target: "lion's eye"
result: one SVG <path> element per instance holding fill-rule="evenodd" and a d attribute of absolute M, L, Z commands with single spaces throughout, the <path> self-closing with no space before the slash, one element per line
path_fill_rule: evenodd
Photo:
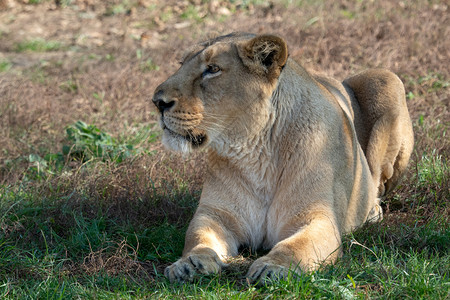
<path fill-rule="evenodd" d="M 207 67 L 202 74 L 202 77 L 205 78 L 209 78 L 214 77 L 220 74 L 221 68 L 216 65 L 208 65 Z"/>
<path fill-rule="evenodd" d="M 220 68 L 216 65 L 209 65 L 207 68 L 207 72 L 210 73 L 216 73 L 220 71 Z"/>

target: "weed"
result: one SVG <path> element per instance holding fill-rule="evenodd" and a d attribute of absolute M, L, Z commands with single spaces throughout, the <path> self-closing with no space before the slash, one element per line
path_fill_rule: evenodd
<path fill-rule="evenodd" d="M 444 89 L 449 87 L 450 85 L 450 81 L 446 80 L 441 74 L 433 73 L 431 73 L 425 76 L 419 77 L 418 82 L 419 84 L 427 87 L 428 91 L 428 92 L 432 92 L 438 90 Z"/>
<path fill-rule="evenodd" d="M 66 81 L 65 81 L 60 84 L 60 88 L 64 91 L 71 93 L 76 93 L 78 90 L 78 86 L 77 84 L 74 80 L 70 79 Z"/>
<path fill-rule="evenodd" d="M 114 61 L 115 59 L 115 57 L 111 54 L 106 54 L 105 59 L 108 61 Z"/>
<path fill-rule="evenodd" d="M 137 49 L 136 52 L 136 57 L 140 62 L 140 69 L 142 72 L 157 71 L 159 70 L 159 66 L 151 59 L 153 58 L 148 58 L 144 61 L 142 61 L 143 59 L 143 52 L 141 49 Z"/>
<path fill-rule="evenodd" d="M 200 22 L 203 20 L 204 15 L 199 11 L 198 7 L 193 5 L 189 5 L 185 10 L 180 16 L 182 19 L 189 20 L 193 20 L 199 23 Z"/>
<path fill-rule="evenodd" d="M 341 10 L 340 12 L 342 16 L 343 16 L 348 19 L 354 19 L 355 17 L 355 13 L 349 10 Z"/>
<path fill-rule="evenodd" d="M 266 1 L 258 0 L 243 0 L 239 1 L 233 0 L 230 2 L 234 3 L 239 6 L 245 9 L 247 9 L 251 6 L 253 6 L 265 4 L 267 3 Z"/>
<path fill-rule="evenodd" d="M 430 154 L 426 154 L 422 155 L 421 159 L 418 163 L 417 167 L 418 171 L 418 184 L 421 186 L 425 186 L 434 185 L 443 186 L 450 177 L 450 168 L 448 164 L 447 159 L 441 155 L 437 155 L 435 151 Z"/>
<path fill-rule="evenodd" d="M 322 0 L 282 0 L 282 2 L 286 8 L 287 7 L 290 5 L 294 5 L 297 7 L 301 8 L 305 6 L 309 6 L 322 5 L 324 1 Z"/>
<path fill-rule="evenodd" d="M 101 92 L 95 92 L 92 94 L 93 98 L 99 102 L 101 104 L 103 104 L 103 101 L 105 96 L 105 92 L 103 91 Z"/>
<path fill-rule="evenodd" d="M 128 143 L 121 143 L 106 133 L 102 131 L 94 125 L 88 125 L 81 121 L 79 121 L 74 124 L 69 126 L 66 130 L 68 140 L 71 142 L 71 145 L 63 145 L 63 154 L 68 155 L 73 159 L 83 161 L 88 161 L 94 158 L 100 158 L 104 160 L 110 160 L 119 163 L 126 159 L 138 154 L 143 150 L 135 148 L 135 144 L 142 142 L 144 140 L 150 138 L 152 134 L 149 129 L 146 133 L 142 133 L 139 137 L 133 140 L 134 144 Z"/>
<path fill-rule="evenodd" d="M 74 124 L 66 127 L 67 143 L 62 146 L 62 152 L 54 153 L 48 153 L 43 157 L 35 153 L 29 155 L 26 159 L 29 164 L 26 174 L 26 178 L 34 180 L 39 180 L 47 178 L 50 175 L 60 174 L 66 166 L 67 162 L 72 161 L 77 161 L 86 164 L 95 160 L 101 160 L 105 162 L 121 163 L 125 160 L 136 156 L 141 153 L 151 153 L 143 150 L 139 145 L 145 142 L 151 142 L 156 138 L 156 134 L 147 126 L 137 131 L 134 136 L 127 136 L 127 139 L 121 142 L 101 130 L 94 125 L 88 125 L 81 121 L 79 121 Z"/>
<path fill-rule="evenodd" d="M 112 5 L 107 7 L 105 14 L 106 16 L 110 16 L 124 14 L 129 14 L 133 5 L 130 1 L 125 0 L 117 4 Z"/>
<path fill-rule="evenodd" d="M 5 72 L 9 70 L 12 66 L 12 65 L 9 61 L 5 60 L 0 60 L 0 72 Z"/>
<path fill-rule="evenodd" d="M 142 58 L 142 50 L 141 49 L 137 49 L 136 52 L 136 58 L 139 60 L 143 59 Z"/>
<path fill-rule="evenodd" d="M 26 2 L 30 4 L 38 4 L 42 3 L 46 1 L 50 1 L 48 0 L 30 0 L 26 1 L 23 2 Z"/>
<path fill-rule="evenodd" d="M 145 62 L 141 62 L 140 67 L 141 71 L 144 72 L 157 71 L 159 70 L 159 66 L 155 64 L 151 58 L 148 58 Z"/>
<path fill-rule="evenodd" d="M 94 53 L 90 53 L 92 54 L 89 54 L 87 58 L 91 60 L 96 60 L 100 58 L 100 56 Z"/>
<path fill-rule="evenodd" d="M 24 175 L 24 180 L 42 180 L 46 179 L 50 175 L 55 175 L 58 169 L 60 170 L 64 164 L 64 160 L 62 156 L 55 160 L 52 156 L 56 154 L 49 154 L 44 158 L 37 154 L 33 153 L 28 155 L 24 160 L 29 164 Z M 11 168 L 15 165 L 10 163 L 6 166 Z M 16 163 L 24 159 L 20 158 L 16 160 Z"/>
<path fill-rule="evenodd" d="M 45 84 L 46 83 L 48 79 L 48 75 L 45 69 L 42 65 L 43 64 L 39 64 L 25 71 L 24 74 L 26 74 L 33 82 L 41 84 Z"/>
<path fill-rule="evenodd" d="M 159 17 L 163 22 L 167 22 L 174 18 L 174 15 L 172 7 L 169 6 L 160 13 Z"/>
<path fill-rule="evenodd" d="M 21 42 L 16 45 L 15 50 L 18 52 L 23 52 L 27 51 L 36 52 L 42 52 L 57 51 L 61 49 L 63 45 L 59 42 L 55 41 L 46 41 L 43 39 L 35 39 L 33 40 L 32 40 Z"/>

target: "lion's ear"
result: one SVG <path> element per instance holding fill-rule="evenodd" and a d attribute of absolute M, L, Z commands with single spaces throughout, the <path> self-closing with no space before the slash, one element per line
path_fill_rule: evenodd
<path fill-rule="evenodd" d="M 288 56 L 288 52 L 286 42 L 280 37 L 272 35 L 261 35 L 241 43 L 238 47 L 239 54 L 244 64 L 258 73 L 262 72 L 266 74 L 278 77 L 281 69 L 286 63 Z"/>

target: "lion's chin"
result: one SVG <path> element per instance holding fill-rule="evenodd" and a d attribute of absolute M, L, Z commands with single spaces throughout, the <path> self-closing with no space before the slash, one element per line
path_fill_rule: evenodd
<path fill-rule="evenodd" d="M 191 135 L 182 135 L 175 132 L 171 130 L 165 126 L 163 126 L 163 133 L 162 142 L 164 146 L 176 152 L 189 153 L 193 151 L 204 147 L 207 143 L 208 138 L 207 138 L 206 134 Z"/>

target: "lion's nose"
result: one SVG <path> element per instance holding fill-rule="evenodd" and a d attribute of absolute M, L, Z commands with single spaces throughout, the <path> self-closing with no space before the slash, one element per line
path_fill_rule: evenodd
<path fill-rule="evenodd" d="M 174 106 L 175 102 L 176 101 L 166 101 L 164 97 L 163 96 L 163 91 L 156 92 L 152 100 L 155 105 L 161 113 L 162 113 L 167 110 Z"/>
<path fill-rule="evenodd" d="M 153 99 L 153 102 L 161 113 L 162 113 L 167 110 L 174 106 L 175 102 L 176 101 L 165 102 L 164 100 L 160 99 Z"/>

